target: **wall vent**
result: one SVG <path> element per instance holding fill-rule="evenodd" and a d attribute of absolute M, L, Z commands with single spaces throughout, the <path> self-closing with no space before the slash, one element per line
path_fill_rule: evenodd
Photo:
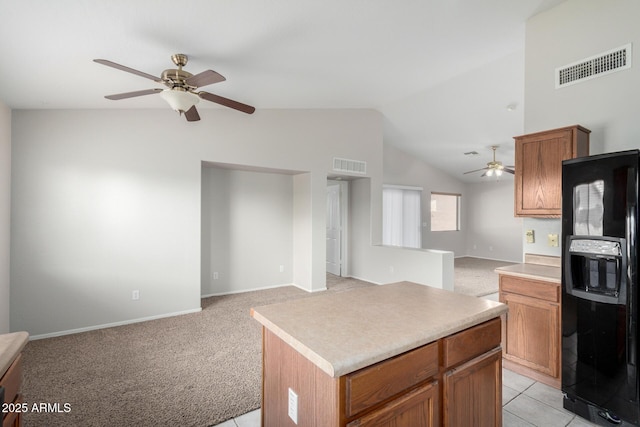
<path fill-rule="evenodd" d="M 359 174 L 366 174 L 366 162 L 362 161 L 354 160 L 347 159 L 334 157 L 333 162 L 333 170 L 336 171 L 352 173 Z"/>
<path fill-rule="evenodd" d="M 619 71 L 626 69 L 631 68 L 631 44 L 630 44 L 587 58 L 580 60 L 562 67 L 556 68 L 555 77 L 556 75 L 556 89 Z"/>

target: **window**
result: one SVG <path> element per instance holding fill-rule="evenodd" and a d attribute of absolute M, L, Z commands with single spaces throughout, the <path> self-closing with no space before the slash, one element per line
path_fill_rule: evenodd
<path fill-rule="evenodd" d="M 456 231 L 460 230 L 460 204 L 461 194 L 441 193 L 431 192 L 431 231 Z"/>
<path fill-rule="evenodd" d="M 390 186 L 384 186 L 383 191 L 383 244 L 397 246 L 417 248 L 421 248 L 421 199 L 422 189 L 414 187 Z"/>

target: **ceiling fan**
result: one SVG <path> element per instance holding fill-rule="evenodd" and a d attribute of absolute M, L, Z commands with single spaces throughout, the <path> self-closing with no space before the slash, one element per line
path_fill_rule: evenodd
<path fill-rule="evenodd" d="M 477 172 L 482 171 L 486 171 L 480 177 L 489 176 L 501 176 L 504 171 L 511 174 L 515 174 L 514 166 L 503 166 L 501 161 L 496 161 L 496 149 L 499 147 L 495 145 L 490 147 L 493 151 L 493 161 L 487 163 L 487 167 L 479 169 L 466 172 L 463 174 L 468 174 Z"/>
<path fill-rule="evenodd" d="M 161 88 L 148 89 L 105 96 L 106 99 L 117 100 L 160 93 L 160 96 L 168 102 L 172 109 L 184 115 L 187 121 L 199 121 L 200 117 L 195 105 L 202 99 L 212 102 L 249 114 L 255 111 L 254 107 L 204 91 L 197 91 L 198 88 L 226 80 L 223 76 L 212 70 L 207 70 L 194 75 L 182 69 L 187 64 L 188 58 L 186 54 L 175 54 L 170 57 L 178 69 L 168 69 L 163 71 L 160 78 L 104 59 L 94 59 L 94 62 L 144 77 L 166 86 L 165 90 Z"/>

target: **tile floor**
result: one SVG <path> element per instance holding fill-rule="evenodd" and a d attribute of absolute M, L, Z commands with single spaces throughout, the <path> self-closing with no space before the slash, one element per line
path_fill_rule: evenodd
<path fill-rule="evenodd" d="M 562 408 L 562 395 L 560 391 L 511 371 L 503 369 L 503 427 L 518 427 L 541 426 L 546 427 L 565 426 L 573 427 L 596 426 L 591 423 Z M 218 425 L 217 427 L 260 427 L 260 410 L 257 410 Z"/>

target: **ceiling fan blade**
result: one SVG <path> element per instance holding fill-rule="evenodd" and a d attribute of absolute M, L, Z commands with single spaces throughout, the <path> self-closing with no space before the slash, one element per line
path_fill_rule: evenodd
<path fill-rule="evenodd" d="M 186 79 L 186 84 L 190 86 L 201 87 L 224 81 L 226 80 L 225 77 L 216 72 L 212 70 L 206 70 L 202 72 Z"/>
<path fill-rule="evenodd" d="M 462 173 L 464 174 L 468 174 L 477 172 L 485 170 L 486 170 L 490 169 L 486 167 L 485 168 L 474 170 Z"/>
<path fill-rule="evenodd" d="M 104 97 L 111 100 L 117 100 L 135 97 L 153 94 L 160 92 L 164 89 L 158 88 L 154 89 L 149 89 L 131 92 L 116 94 L 108 95 Z"/>
<path fill-rule="evenodd" d="M 212 102 L 217 103 L 221 105 L 229 107 L 248 114 L 252 114 L 255 110 L 255 108 L 251 106 L 223 97 L 206 92 L 203 91 L 198 93 L 199 97 Z"/>
<path fill-rule="evenodd" d="M 195 105 L 188 110 L 184 113 L 186 119 L 190 122 L 195 121 L 199 121 L 200 117 Z"/>
<path fill-rule="evenodd" d="M 128 67 L 118 64 L 108 60 L 102 59 L 94 59 L 94 62 L 127 72 L 152 80 L 156 82 L 161 82 L 160 78 Z"/>
<path fill-rule="evenodd" d="M 511 169 L 505 168 L 504 167 L 503 171 L 514 175 L 515 173 L 515 171 Z"/>

